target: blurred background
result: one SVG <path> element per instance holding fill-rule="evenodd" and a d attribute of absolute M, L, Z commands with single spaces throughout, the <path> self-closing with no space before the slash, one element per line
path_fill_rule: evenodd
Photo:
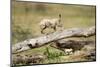
<path fill-rule="evenodd" d="M 42 3 L 26 2 L 20 2 L 12 1 L 12 42 L 13 44 L 26 39 L 36 37 L 40 35 L 41 34 L 40 31 L 39 22 L 44 18 L 49 18 L 47 17 L 54 18 L 58 18 L 58 14 L 61 14 L 62 16 L 62 23 L 65 28 L 66 28 L 83 27 L 81 28 L 85 27 L 89 27 L 95 25 L 95 8 L 96 10 L 95 6 L 91 6 L 79 5 L 63 4 L 58 4 Z"/>

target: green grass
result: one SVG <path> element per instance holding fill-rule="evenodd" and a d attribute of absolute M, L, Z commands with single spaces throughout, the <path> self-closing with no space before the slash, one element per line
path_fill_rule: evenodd
<path fill-rule="evenodd" d="M 13 1 L 12 4 L 12 35 L 13 33 L 12 38 L 12 44 L 14 44 L 18 42 L 22 41 L 26 39 L 37 37 L 37 36 L 41 36 L 40 29 L 38 23 L 44 18 L 50 17 L 53 18 L 58 17 L 58 14 L 61 13 L 62 15 L 62 22 L 63 26 L 67 29 L 77 27 L 82 28 L 89 27 L 95 25 L 96 22 L 94 21 L 96 20 L 95 17 L 95 10 L 96 12 L 95 8 L 97 7 L 93 6 L 89 6 L 77 5 L 70 5 L 66 4 L 68 5 L 62 4 L 49 4 L 37 3 L 23 2 L 19 2 Z M 49 43 L 48 45 L 38 48 L 34 49 L 19 53 L 17 54 L 28 54 L 30 55 L 35 53 L 39 53 L 43 54 L 46 50 L 46 48 L 49 48 L 49 50 L 51 54 L 57 52 L 58 52 L 58 54 L 61 52 L 63 52 L 59 50 L 51 47 L 50 48 Z M 86 38 L 80 37 L 82 38 L 70 38 L 68 39 L 73 39 L 90 40 L 95 40 L 95 36 L 91 36 L 93 37 Z M 55 62 L 53 63 L 59 62 L 64 60 L 57 61 L 59 60 L 55 59 L 57 60 L 52 60 L 52 59 L 50 60 L 45 60 L 44 63 L 48 63 Z M 53 54 L 51 57 L 53 56 L 54 58 Z M 68 61 L 67 59 L 66 61 Z"/>

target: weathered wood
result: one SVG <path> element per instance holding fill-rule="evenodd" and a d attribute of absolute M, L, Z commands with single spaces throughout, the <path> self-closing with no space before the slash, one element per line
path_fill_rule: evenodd
<path fill-rule="evenodd" d="M 77 62 L 79 59 L 79 61 L 83 58 L 89 60 L 87 61 L 91 60 L 89 61 L 95 61 L 96 57 L 95 59 L 96 54 L 95 56 L 96 52 L 95 51 L 95 40 L 87 41 L 88 40 L 83 41 L 85 40 L 66 40 L 68 41 L 61 39 L 63 40 L 59 40 L 52 43 L 55 43 L 55 45 L 53 44 L 51 44 L 52 47 L 62 50 L 71 48 L 75 51 L 74 52 L 67 54 L 65 51 L 65 54 L 61 55 L 59 55 L 60 58 L 64 56 L 67 56 L 66 60 L 75 61 L 76 58 Z M 21 54 L 23 55 L 17 54 L 16 56 L 16 54 L 12 56 L 12 61 L 13 61 L 12 65 L 25 65 L 29 64 L 27 65 L 36 64 L 40 64 L 46 60 L 47 58 L 48 60 L 48 53 L 43 52 L 45 53 L 41 54 L 34 53 L 30 55 L 28 54 Z"/>
<path fill-rule="evenodd" d="M 61 39 L 63 40 L 58 40 L 54 42 L 55 43 L 50 45 L 50 46 L 63 51 L 65 52 L 66 49 L 73 49 L 73 53 L 74 52 L 83 48 L 84 46 L 89 45 L 95 45 L 95 41 L 90 40 L 92 41 L 82 40 L 65 40 Z M 54 46 L 54 44 L 55 44 L 55 45 Z"/>
<path fill-rule="evenodd" d="M 44 55 L 38 54 L 34 54 L 32 55 L 16 55 L 12 56 L 12 61 L 13 61 L 12 65 L 21 65 L 19 64 L 23 65 L 26 64 L 24 65 L 29 64 L 36 64 L 42 62 L 45 58 L 46 60 L 46 56 Z"/>
<path fill-rule="evenodd" d="M 95 35 L 95 26 L 88 28 L 78 28 L 66 29 L 62 31 L 57 31 L 53 33 L 47 34 L 49 35 L 45 35 L 35 38 L 26 40 L 22 42 L 20 42 L 12 46 L 12 53 L 15 53 L 23 51 L 30 49 L 39 47 L 45 45 L 47 43 L 54 42 L 52 41 L 59 40 L 64 38 L 75 37 L 88 37 L 94 35 Z"/>

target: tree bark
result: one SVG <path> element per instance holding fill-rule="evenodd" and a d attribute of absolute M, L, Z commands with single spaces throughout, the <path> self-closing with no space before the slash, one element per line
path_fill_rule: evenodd
<path fill-rule="evenodd" d="M 12 56 L 12 61 L 13 61 L 12 65 L 19 65 L 22 64 L 20 65 L 32 64 L 36 64 L 42 62 L 45 58 L 46 60 L 46 56 L 44 55 L 38 54 L 34 54 L 32 55 L 16 55 Z"/>
<path fill-rule="evenodd" d="M 61 50 L 65 52 L 65 49 L 73 49 L 73 53 L 74 52 L 78 50 L 81 50 L 84 46 L 88 45 L 93 46 L 91 45 L 95 45 L 95 40 L 89 40 L 91 41 L 83 40 L 65 40 L 61 39 L 63 40 L 58 40 L 54 42 L 55 43 L 50 45 L 50 46 L 57 49 Z M 94 48 L 95 48 L 95 47 L 94 46 Z"/>
<path fill-rule="evenodd" d="M 12 46 L 12 53 L 22 52 L 23 51 L 35 48 L 40 47 L 48 43 L 59 40 L 64 38 L 75 37 L 88 37 L 94 35 L 95 35 L 95 26 L 93 26 L 89 28 L 78 28 L 66 29 L 62 31 L 57 31 L 53 33 L 47 34 L 49 35 L 44 35 L 36 38 L 30 39 L 17 43 Z"/>

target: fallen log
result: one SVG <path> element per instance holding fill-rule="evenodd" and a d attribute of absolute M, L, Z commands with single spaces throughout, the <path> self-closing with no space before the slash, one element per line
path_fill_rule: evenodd
<path fill-rule="evenodd" d="M 12 53 L 22 52 L 23 51 L 35 48 L 40 47 L 48 43 L 58 40 L 65 38 L 74 37 L 88 37 L 94 35 L 95 35 L 95 26 L 93 26 L 89 28 L 78 28 L 66 29 L 62 31 L 57 31 L 53 33 L 47 34 L 49 35 L 45 35 L 35 38 L 26 40 L 13 45 L 12 48 Z"/>
<path fill-rule="evenodd" d="M 67 53 L 60 55 L 58 53 L 58 55 L 60 58 L 64 59 L 64 58 L 61 57 L 67 57 L 65 59 L 68 60 L 70 61 L 68 62 L 79 61 L 83 59 L 85 59 L 87 61 L 95 61 L 96 59 L 95 55 L 96 57 L 95 47 L 95 41 L 94 40 L 90 41 L 78 40 L 66 40 L 68 41 L 61 39 L 63 40 L 58 40 L 52 43 L 57 43 L 55 45 L 53 44 L 49 45 L 51 46 L 58 49 L 67 49 L 71 48 L 75 51 L 69 54 L 65 54 Z M 12 65 L 14 66 L 21 65 L 30 65 L 37 64 L 41 64 L 47 59 L 49 58 L 47 57 L 51 57 L 49 56 L 53 54 L 51 52 L 49 55 L 47 51 L 46 53 L 44 52 L 45 53 L 41 54 L 34 53 L 30 55 L 31 54 L 21 54 L 23 55 L 17 54 L 16 56 L 16 54 L 12 56 L 12 61 L 13 61 Z M 54 54 L 53 56 L 55 57 Z"/>
<path fill-rule="evenodd" d="M 30 55 L 16 55 L 12 56 L 12 60 L 13 64 L 12 62 L 13 67 L 15 65 L 22 65 L 31 64 L 29 65 L 33 64 L 36 64 L 41 62 L 46 59 L 46 56 L 45 55 L 37 54 L 34 54 Z"/>
<path fill-rule="evenodd" d="M 72 49 L 73 51 L 71 52 L 74 52 L 78 50 L 81 50 L 84 46 L 88 45 L 93 46 L 93 44 L 95 49 L 95 41 L 93 40 L 88 41 L 86 40 L 65 40 L 61 39 L 63 40 L 58 40 L 52 43 L 55 43 L 50 45 L 50 46 L 57 49 L 61 50 L 65 52 L 66 49 Z"/>

